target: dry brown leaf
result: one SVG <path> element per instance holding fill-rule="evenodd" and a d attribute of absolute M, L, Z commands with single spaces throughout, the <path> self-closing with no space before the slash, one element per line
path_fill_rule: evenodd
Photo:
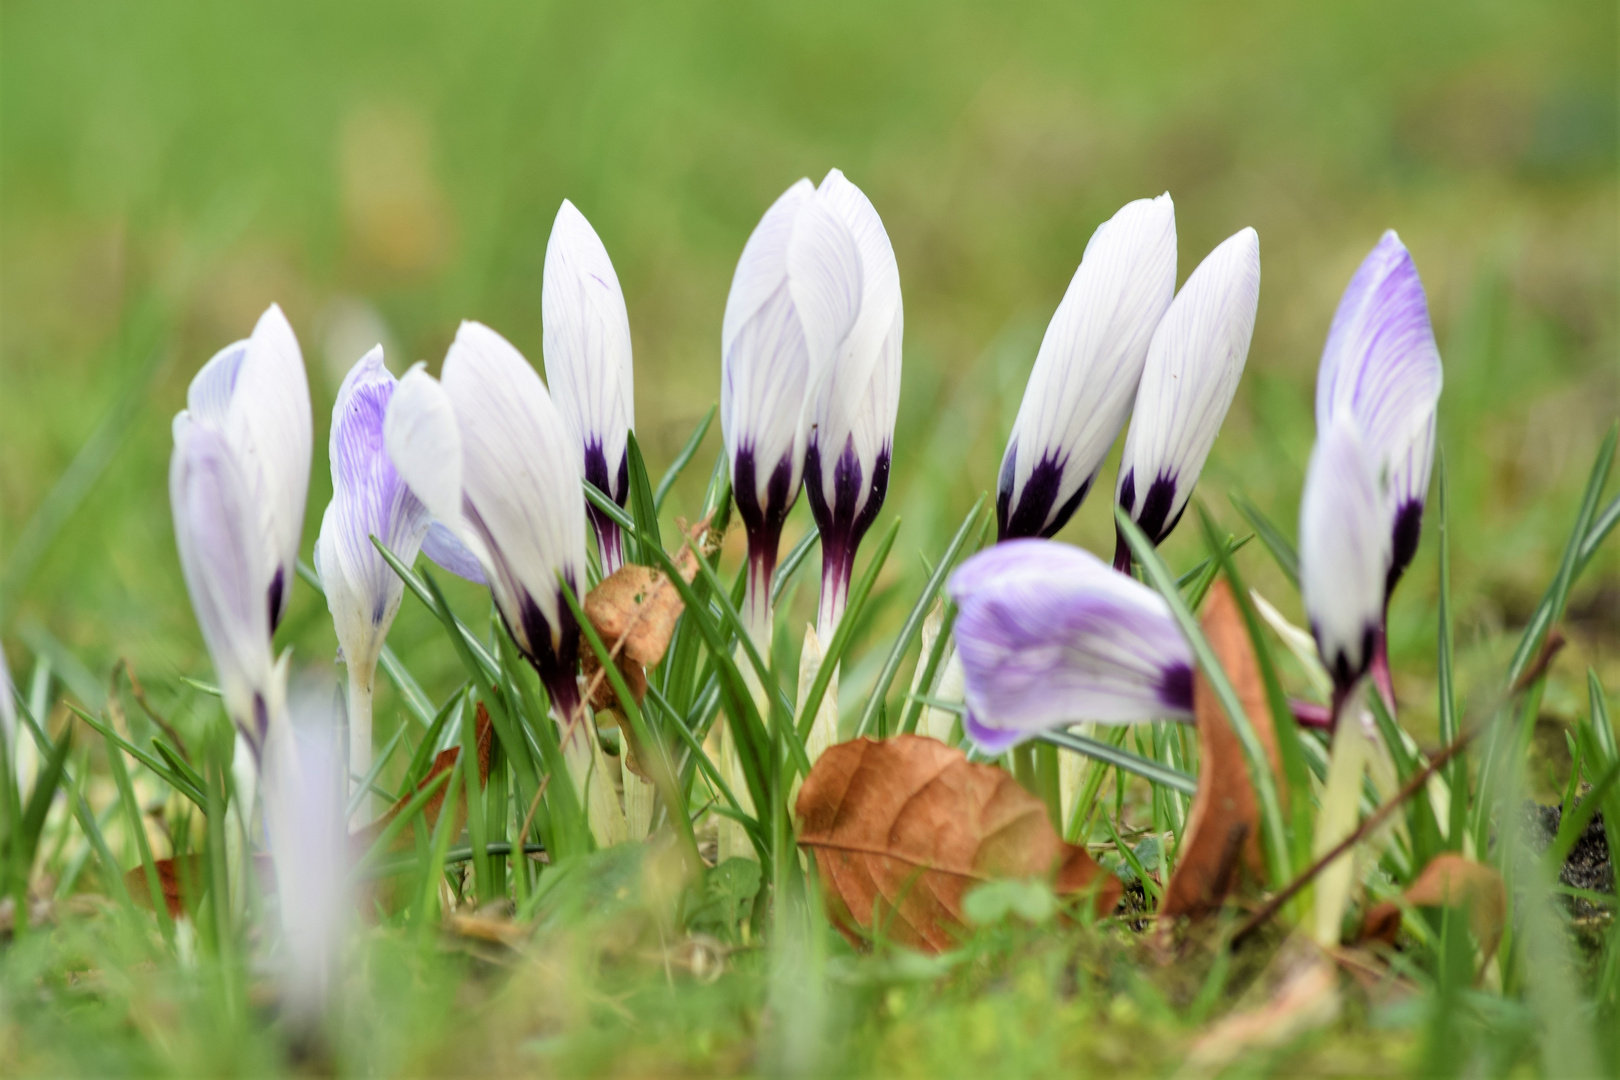
<path fill-rule="evenodd" d="M 1046 878 L 1061 895 L 1096 887 L 1096 910 L 1110 912 L 1120 897 L 1121 883 L 1093 862 L 1082 847 L 1065 844 L 1049 822 L 1044 804 L 1001 768 L 969 762 L 961 750 L 922 736 L 902 735 L 882 742 L 861 738 L 831 747 L 814 765 L 799 794 L 795 810 L 802 823 L 798 843 L 815 854 L 829 913 L 854 944 L 874 931 L 911 948 L 937 952 L 954 946 L 964 925 L 962 897 L 973 885 L 993 879 Z"/>
<path fill-rule="evenodd" d="M 441 775 L 452 769 L 458 760 L 462 747 L 456 746 L 443 751 L 436 756 L 428 772 L 416 788 L 402 796 L 390 809 L 370 825 L 353 833 L 351 837 L 351 848 L 361 853 L 367 850 L 393 819 L 401 813 L 416 793 L 432 783 Z M 492 724 L 485 705 L 480 701 L 476 708 L 475 731 L 480 789 L 488 783 L 492 743 Z M 442 785 L 423 805 L 422 813 L 425 824 L 430 829 L 435 827 L 444 802 L 446 785 Z M 459 833 L 467 818 L 465 787 L 456 804 L 456 816 L 452 824 L 452 835 Z M 411 842 L 409 836 L 402 834 L 396 842 L 396 846 L 406 846 Z"/>
<path fill-rule="evenodd" d="M 1245 869 L 1256 877 L 1263 871 L 1259 811 L 1241 741 L 1201 671 L 1195 677 L 1194 702 L 1200 752 L 1198 785 L 1181 845 L 1181 853 L 1159 910 L 1160 916 L 1200 916 L 1218 909 Z M 1206 636 L 1266 750 L 1274 773 L 1280 773 L 1278 750 L 1261 672 L 1240 611 L 1226 581 L 1216 581 L 1209 593 L 1202 622 Z"/>
<path fill-rule="evenodd" d="M 1506 916 L 1505 888 L 1499 873 L 1492 867 L 1466 858 L 1459 853 L 1447 852 L 1433 857 L 1405 892 L 1405 902 L 1414 907 L 1446 906 L 1466 908 L 1470 927 L 1486 958 L 1493 955 L 1502 935 Z M 1400 923 L 1400 905 L 1387 901 L 1372 907 L 1363 919 L 1361 941 L 1380 940 L 1392 945 Z"/>
<path fill-rule="evenodd" d="M 180 918 L 196 905 L 208 888 L 206 864 L 201 854 L 193 853 L 182 857 L 155 860 L 154 865 L 166 907 L 171 917 Z M 143 866 L 136 866 L 124 874 L 125 885 L 133 902 L 139 907 L 152 910 L 151 894 Z M 274 888 L 274 868 L 269 854 L 261 852 L 253 856 L 255 869 L 261 884 L 267 890 Z"/>
<path fill-rule="evenodd" d="M 661 570 L 634 564 L 626 564 L 587 593 L 585 613 L 610 651 L 621 651 L 623 656 L 645 666 L 655 665 L 662 659 L 684 605 L 680 593 Z M 684 546 L 675 559 L 677 568 L 686 582 L 691 582 L 697 573 L 696 556 Z"/>

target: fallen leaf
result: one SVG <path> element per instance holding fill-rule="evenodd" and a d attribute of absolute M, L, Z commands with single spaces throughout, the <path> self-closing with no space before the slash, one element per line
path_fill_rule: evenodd
<path fill-rule="evenodd" d="M 389 810 L 371 824 L 351 834 L 351 847 L 362 855 L 397 816 L 401 814 L 414 796 L 456 765 L 462 749 L 458 745 L 439 753 L 434 759 L 429 771 L 415 788 L 401 796 Z M 476 708 L 475 731 L 480 788 L 488 784 L 492 743 L 492 724 L 485 705 L 481 701 Z M 446 785 L 442 785 L 424 804 L 421 813 L 428 829 L 435 827 L 444 802 Z M 467 811 L 464 789 L 455 808 L 456 816 L 452 824 L 452 835 L 459 833 L 464 825 Z M 395 846 L 406 846 L 411 842 L 409 835 L 401 834 Z"/>
<path fill-rule="evenodd" d="M 604 711 L 618 708 L 618 697 L 610 681 L 604 676 L 599 676 L 601 666 L 594 651 L 581 634 L 579 651 L 580 659 L 580 671 L 590 692 L 589 705 L 597 714 L 604 727 L 611 721 L 616 724 L 617 720 Z M 648 685 L 644 665 L 621 653 L 615 660 L 615 664 L 638 705 L 644 699 Z"/>
<path fill-rule="evenodd" d="M 153 861 L 167 910 L 172 918 L 181 918 L 196 906 L 209 887 L 207 866 L 202 854 L 192 853 L 180 858 L 166 858 Z M 136 866 L 124 874 L 125 885 L 132 901 L 139 907 L 152 910 L 151 894 L 143 866 Z M 268 890 L 274 888 L 274 870 L 270 855 L 264 851 L 253 855 L 255 870 L 263 887 Z"/>
<path fill-rule="evenodd" d="M 1457 907 L 1466 909 L 1471 929 L 1487 959 L 1493 955 L 1502 935 L 1506 916 L 1505 887 L 1499 873 L 1492 867 L 1466 858 L 1459 853 L 1447 852 L 1434 857 L 1406 890 L 1404 896 L 1406 903 L 1415 907 Z M 1380 940 L 1392 945 L 1400 924 L 1400 906 L 1392 901 L 1386 901 L 1371 908 L 1364 917 L 1360 937 L 1361 941 Z"/>
<path fill-rule="evenodd" d="M 656 665 L 662 660 L 684 605 L 680 593 L 661 570 L 635 564 L 626 564 L 588 592 L 584 605 L 586 614 L 610 651 L 619 650 L 626 657 L 644 666 Z M 675 558 L 677 569 L 689 584 L 697 573 L 696 556 L 684 546 Z"/>
<path fill-rule="evenodd" d="M 1123 886 L 1077 846 L 1065 844 L 1049 822 L 1044 804 L 1001 768 L 969 762 L 964 752 L 927 737 L 903 735 L 882 742 L 863 738 L 833 746 L 815 763 L 799 794 L 795 810 L 802 823 L 798 843 L 814 853 L 828 910 L 841 931 L 855 944 L 877 933 L 911 948 L 933 952 L 954 947 L 965 924 L 963 897 L 972 886 L 990 880 L 1039 878 L 1052 881 L 1059 896 L 1095 888 L 1096 911 L 1109 912 L 1117 902 Z"/>
<path fill-rule="evenodd" d="M 1259 811 L 1241 742 L 1203 673 L 1196 673 L 1194 687 L 1194 703 L 1200 753 L 1198 787 L 1183 836 L 1180 855 L 1158 912 L 1162 917 L 1203 916 L 1219 908 L 1245 871 L 1257 878 L 1263 870 Z M 1227 582 L 1218 580 L 1208 593 L 1202 622 L 1206 637 L 1229 678 L 1245 712 L 1264 745 L 1274 774 L 1280 772 L 1276 738 L 1259 666 L 1241 614 Z"/>

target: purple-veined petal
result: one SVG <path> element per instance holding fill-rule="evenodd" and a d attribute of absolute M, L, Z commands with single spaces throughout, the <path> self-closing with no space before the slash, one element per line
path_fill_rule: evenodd
<path fill-rule="evenodd" d="M 1154 330 L 1171 304 L 1177 274 L 1174 206 L 1168 193 L 1157 198 L 1132 201 L 1096 230 L 1043 339 L 1003 459 L 998 484 L 998 533 L 1001 539 L 1053 535 L 1072 517 L 1129 415 Z"/>
<path fill-rule="evenodd" d="M 548 389 L 566 426 L 581 448 L 585 477 L 623 507 L 628 497 L 627 435 L 634 425 L 632 352 L 628 318 L 622 291 L 605 247 L 587 220 L 570 201 L 564 200 L 555 220 L 546 255 L 542 305 L 544 324 L 544 359 Z M 603 555 L 605 572 L 612 573 L 622 559 L 618 527 L 608 517 L 586 507 Z"/>
<path fill-rule="evenodd" d="M 1175 527 L 1187 503 L 1234 396 L 1245 363 L 1255 319 L 1260 281 L 1258 234 L 1247 227 L 1217 246 L 1190 276 L 1155 331 L 1147 354 L 1121 459 L 1116 499 L 1155 544 L 1162 541 Z"/>
<path fill-rule="evenodd" d="M 1126 723 L 1157 719 L 1188 719 L 1192 712 L 1192 654 L 1163 599 L 1144 585 L 1116 573 L 1090 553 L 1052 541 L 1019 540 L 1002 543 L 965 561 L 946 586 L 959 611 L 954 634 L 966 679 L 966 703 L 973 723 L 965 729 L 991 753 L 1048 729 L 1083 721 Z"/>
<path fill-rule="evenodd" d="M 577 646 L 573 616 L 560 597 L 560 579 L 579 591 L 585 580 L 584 500 L 580 496 L 581 455 L 536 372 L 509 342 L 481 323 L 464 322 L 444 363 L 441 385 L 454 411 L 462 448 L 463 517 L 485 553 L 481 558 L 497 604 L 518 644 L 541 667 L 570 670 Z"/>
<path fill-rule="evenodd" d="M 340 389 L 334 407 L 329 450 L 334 489 L 315 549 L 315 560 L 345 660 L 353 677 L 368 686 L 388 630 L 402 600 L 403 584 L 372 543 L 374 535 L 407 565 L 413 562 L 429 522 L 428 512 L 398 473 L 385 448 L 384 423 L 397 382 L 385 366 L 381 347 L 369 351 L 349 372 Z"/>
<path fill-rule="evenodd" d="M 1316 402 L 1317 429 L 1324 430 L 1340 414 L 1350 415 L 1383 474 L 1391 495 L 1391 564 L 1386 573 L 1386 598 L 1415 553 L 1432 465 L 1436 408 L 1443 383 L 1443 370 L 1431 324 L 1425 293 L 1413 260 L 1395 232 L 1390 229 L 1361 264 L 1342 297 L 1327 338 L 1318 375 Z"/>
<path fill-rule="evenodd" d="M 252 487 L 231 440 L 214 423 L 182 413 L 175 419 L 170 471 L 170 500 L 179 555 L 191 602 L 231 717 L 257 745 L 267 727 L 273 659 L 265 603 L 273 563 L 264 555 L 267 544 Z"/>
<path fill-rule="evenodd" d="M 1299 537 L 1301 596 L 1322 660 L 1334 679 L 1337 695 L 1342 696 L 1368 669 L 1382 621 L 1385 571 L 1390 547 L 1386 496 L 1380 489 L 1376 463 L 1349 416 L 1340 416 L 1321 433 L 1311 456 L 1301 503 Z"/>

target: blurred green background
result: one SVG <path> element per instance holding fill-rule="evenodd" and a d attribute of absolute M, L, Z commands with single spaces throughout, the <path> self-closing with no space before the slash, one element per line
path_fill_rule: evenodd
<path fill-rule="evenodd" d="M 1032 4 L 876 3 L 623 5 L 90 4 L 10 0 L 0 14 L 0 543 L 5 559 L 3 631 L 14 669 L 54 638 L 84 661 L 80 686 L 126 655 L 148 681 L 208 672 L 178 573 L 165 492 L 170 420 L 196 367 L 278 300 L 301 337 L 316 406 L 316 449 L 305 557 L 330 490 L 324 448 L 332 396 L 345 368 L 380 338 L 396 371 L 424 358 L 435 370 L 460 318 L 483 319 L 540 363 L 540 283 L 546 239 L 560 199 L 574 199 L 603 236 L 625 287 L 634 339 L 639 430 L 656 477 L 718 392 L 720 321 L 734 263 L 759 214 L 794 179 L 841 166 L 882 212 L 899 257 L 906 307 L 905 376 L 889 512 L 903 516 L 887 620 L 978 492 L 989 488 L 1041 334 L 1095 226 L 1127 200 L 1170 190 L 1176 202 L 1182 279 L 1221 238 L 1252 224 L 1261 236 L 1264 287 L 1248 372 L 1199 490 L 1223 523 L 1239 527 L 1225 493 L 1241 488 L 1291 529 L 1312 429 L 1310 388 L 1338 292 L 1386 226 L 1400 230 L 1426 282 L 1447 372 L 1441 437 L 1451 470 L 1462 643 L 1479 655 L 1498 649 L 1496 631 L 1524 618 L 1554 563 L 1594 450 L 1617 410 L 1616 6 L 1611 2 Z M 1392 636 L 1403 692 L 1422 712 L 1433 637 L 1433 516 L 1422 556 L 1396 602 Z M 1620 569 L 1612 543 L 1574 598 L 1577 653 L 1606 667 L 1617 663 Z M 392 640 L 431 689 L 451 685 L 457 663 L 420 609 L 408 600 Z M 303 585 L 283 639 L 307 666 L 325 665 L 335 646 L 321 601 Z M 1064 537 L 1108 554 L 1112 465 Z M 719 441 L 716 429 L 672 509 L 689 512 Z M 1261 588 L 1299 612 L 1258 550 L 1244 557 Z M 1168 546 L 1174 564 L 1195 558 L 1196 529 L 1184 526 Z M 1554 686 L 1548 708 L 1574 707 Z"/>

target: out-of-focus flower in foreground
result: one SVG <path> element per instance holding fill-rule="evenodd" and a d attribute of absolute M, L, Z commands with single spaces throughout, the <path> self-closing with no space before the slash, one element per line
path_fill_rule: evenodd
<path fill-rule="evenodd" d="M 1255 230 L 1247 227 L 1217 246 L 1189 277 L 1152 336 L 1121 458 L 1116 500 L 1155 544 L 1162 542 L 1178 524 L 1233 398 L 1246 361 L 1254 325 L 1260 284 L 1259 244 Z M 1132 554 L 1121 533 L 1116 544 L 1115 567 L 1128 572 Z"/>
<path fill-rule="evenodd" d="M 270 637 L 287 607 L 301 529 L 311 453 L 311 425 L 307 384 L 297 341 L 278 307 L 271 307 L 259 321 L 251 338 L 223 349 L 201 369 L 188 390 L 188 407 L 174 418 L 170 478 L 170 497 L 178 550 L 188 591 L 229 712 L 255 754 L 261 753 L 272 723 L 285 701 L 285 666 L 274 663 Z"/>
<path fill-rule="evenodd" d="M 966 714 L 963 729 L 982 750 L 997 754 L 1046 730 L 1078 722 L 1127 723 L 1158 719 L 1191 719 L 1193 700 L 1193 655 L 1163 599 L 1147 586 L 1114 571 L 1089 552 L 1053 541 L 1022 540 L 1002 543 L 965 561 L 952 575 L 946 588 L 960 610 L 954 633 L 965 677 Z"/>
<path fill-rule="evenodd" d="M 428 511 L 401 479 L 384 446 L 384 419 L 398 383 L 385 366 L 381 347 L 372 349 L 351 369 L 341 385 L 333 411 L 329 451 L 333 491 L 314 550 L 314 560 L 334 623 L 348 675 L 349 771 L 364 776 L 370 768 L 372 693 L 376 667 L 388 632 L 403 597 L 403 583 L 370 540 L 374 535 L 407 565 L 413 563 L 429 524 Z"/>
<path fill-rule="evenodd" d="M 860 256 L 861 292 L 858 317 L 811 392 L 804 479 L 806 494 L 819 531 L 823 568 L 817 632 L 822 642 L 829 641 L 843 613 L 858 546 L 880 510 L 887 492 L 894 427 L 899 401 L 903 315 L 899 275 L 893 249 L 879 215 L 864 193 L 835 168 L 821 183 L 814 198 L 837 213 L 855 239 Z"/>
<path fill-rule="evenodd" d="M 769 635 L 769 594 L 783 523 L 800 490 L 807 445 L 808 400 L 856 322 L 864 290 L 861 250 L 832 198 L 820 198 L 810 181 L 802 179 L 776 200 L 751 234 L 736 268 L 723 319 L 720 417 L 732 474 L 734 497 L 747 532 L 749 569 L 744 616 L 756 641 Z"/>
<path fill-rule="evenodd" d="M 561 593 L 561 581 L 578 593 L 584 581 L 584 504 L 579 496 L 580 452 L 536 372 L 511 344 L 490 328 L 472 321 L 462 323 L 437 381 L 418 363 L 401 380 L 389 404 L 384 424 L 385 446 L 399 474 L 418 499 L 478 559 L 512 639 L 538 671 L 564 723 L 580 701 L 576 679 L 578 627 Z"/>
<path fill-rule="evenodd" d="M 627 436 L 634 426 L 633 371 L 629 322 L 622 291 L 607 250 L 583 214 L 567 199 L 557 213 L 546 251 L 542 296 L 544 364 L 549 392 L 569 432 L 582 450 L 583 476 L 622 507 L 629 496 Z M 598 542 L 604 575 L 616 571 L 624 559 L 619 526 L 592 505 L 586 510 Z"/>
<path fill-rule="evenodd" d="M 1433 459 L 1436 412 L 1443 381 L 1441 360 L 1434 337 L 1424 290 L 1411 256 L 1394 231 L 1390 229 L 1361 264 L 1342 297 L 1327 338 L 1318 374 L 1315 412 L 1319 432 L 1325 432 L 1341 414 L 1352 418 L 1362 437 L 1365 450 L 1384 479 L 1389 498 L 1391 544 L 1384 588 L 1385 603 L 1416 552 Z"/>
<path fill-rule="evenodd" d="M 1002 540 L 1054 535 L 1073 516 L 1094 482 L 1096 474 L 1129 415 L 1153 334 L 1175 293 L 1176 240 L 1173 202 L 1167 194 L 1129 203 L 1096 230 L 1043 339 L 1000 468 L 997 503 L 998 537 Z"/>
<path fill-rule="evenodd" d="M 1300 509 L 1299 548 L 1301 595 L 1320 654 L 1334 682 L 1332 716 L 1336 719 L 1341 707 L 1372 662 L 1383 615 L 1383 589 L 1391 542 L 1387 528 L 1388 500 L 1380 485 L 1377 467 L 1352 419 L 1342 415 L 1320 434 L 1310 460 Z"/>

